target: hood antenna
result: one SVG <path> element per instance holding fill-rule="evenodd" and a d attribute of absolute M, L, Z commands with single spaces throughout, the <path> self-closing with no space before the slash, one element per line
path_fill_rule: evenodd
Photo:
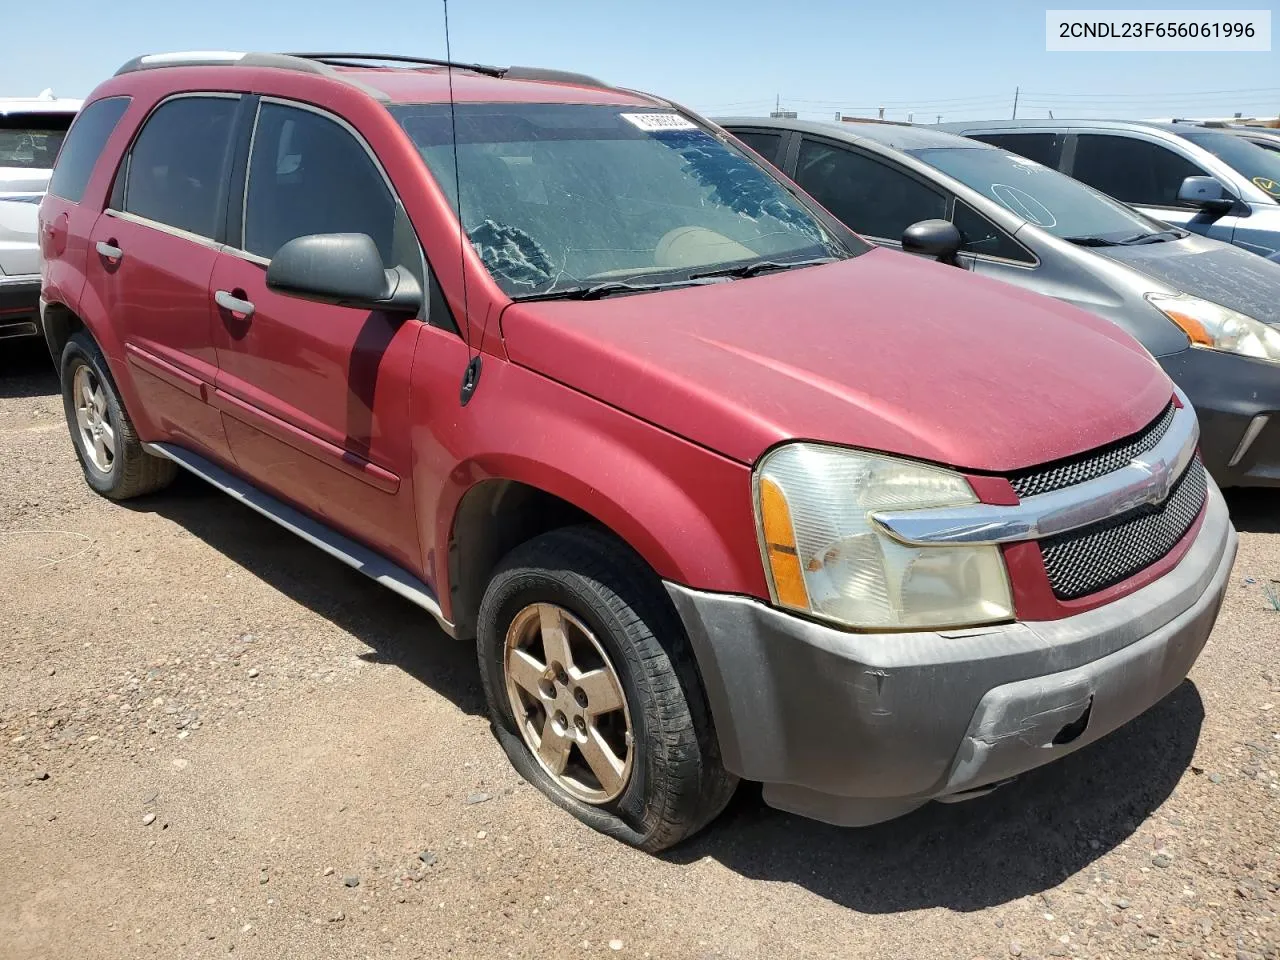
<path fill-rule="evenodd" d="M 477 387 L 482 367 L 480 347 L 476 345 L 474 356 L 472 348 L 465 254 L 466 231 L 461 212 L 461 188 L 457 136 L 456 107 L 453 86 L 453 64 L 451 50 L 448 11 L 448 0 L 442 0 L 443 6 L 451 132 L 455 189 L 455 210 L 459 231 L 459 255 L 463 302 L 463 311 L 468 359 L 460 390 L 460 405 L 467 406 Z"/>

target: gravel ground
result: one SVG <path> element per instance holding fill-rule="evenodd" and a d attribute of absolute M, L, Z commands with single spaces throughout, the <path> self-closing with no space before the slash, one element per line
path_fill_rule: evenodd
<path fill-rule="evenodd" d="M 660 858 L 642 855 L 587 830 L 516 778 L 487 729 L 472 651 L 445 636 L 418 610 L 190 477 L 163 494 L 124 506 L 91 495 L 75 466 L 49 361 L 36 350 L 0 344 L 0 780 L 0 958 L 453 956 L 457 957 L 1117 957 L 1131 954 L 1280 960 L 1280 617 L 1263 594 L 1280 580 L 1280 493 L 1231 496 L 1242 549 L 1218 627 L 1189 681 L 1128 728 L 989 797 L 961 805 L 933 805 L 892 824 L 852 832 L 769 811 L 748 788 L 706 834 Z"/>

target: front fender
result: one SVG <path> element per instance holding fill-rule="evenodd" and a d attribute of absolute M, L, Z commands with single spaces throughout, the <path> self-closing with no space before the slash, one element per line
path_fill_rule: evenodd
<path fill-rule="evenodd" d="M 700 589 L 769 597 L 758 546 L 751 497 L 751 469 L 540 375 L 494 358 L 487 364 L 474 398 L 449 427 L 424 442 L 455 446 L 459 453 L 434 497 L 429 493 L 430 471 L 416 471 L 419 502 L 429 549 L 427 566 L 434 574 L 442 601 L 450 598 L 447 549 L 460 504 L 467 492 L 480 482 L 496 479 L 517 481 L 560 498 L 588 514 L 626 541 L 661 577 Z"/>

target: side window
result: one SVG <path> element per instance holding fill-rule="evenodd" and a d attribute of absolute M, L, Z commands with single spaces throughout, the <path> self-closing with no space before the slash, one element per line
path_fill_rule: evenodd
<path fill-rule="evenodd" d="M 360 142 L 338 122 L 308 110 L 264 101 L 260 107 L 249 166 L 245 207 L 243 248 L 250 253 L 270 259 L 282 245 L 297 237 L 325 233 L 364 233 L 373 238 L 386 266 L 401 263 L 412 267 L 418 257 L 406 258 L 406 250 L 417 243 L 381 173 Z"/>
<path fill-rule="evenodd" d="M 859 153 L 805 138 L 800 148 L 796 182 L 853 231 L 869 236 L 898 241 L 907 226 L 924 219 L 946 218 L 947 201 L 944 195 L 899 171 Z"/>
<path fill-rule="evenodd" d="M 782 141 L 782 134 L 751 131 L 733 132 L 736 137 L 776 167 L 780 165 L 780 159 L 779 155 Z"/>
<path fill-rule="evenodd" d="M 1203 169 L 1164 146 L 1135 138 L 1110 135 L 1085 134 L 1078 136 L 1072 176 L 1121 201 L 1130 204 L 1174 207 L 1183 206 L 1177 199 L 1178 191 L 1185 177 L 1209 175 Z"/>
<path fill-rule="evenodd" d="M 223 210 L 231 142 L 238 97 L 192 97 L 184 96 L 164 102 L 150 115 L 128 154 L 123 210 L 203 237 L 217 238 Z"/>
<path fill-rule="evenodd" d="M 1066 137 L 1064 135 L 1051 133 L 976 133 L 969 136 L 973 139 L 993 145 L 1028 158 L 1052 169 L 1058 170 Z"/>
<path fill-rule="evenodd" d="M 115 127 L 130 103 L 129 97 L 114 97 L 96 101 L 83 108 L 76 117 L 58 155 L 50 181 L 49 192 L 66 200 L 78 203 L 82 197 L 95 165 Z"/>
<path fill-rule="evenodd" d="M 952 220 L 963 240 L 962 250 L 969 253 L 994 257 L 1025 263 L 1035 263 L 1034 258 L 1005 232 L 957 198 Z"/>

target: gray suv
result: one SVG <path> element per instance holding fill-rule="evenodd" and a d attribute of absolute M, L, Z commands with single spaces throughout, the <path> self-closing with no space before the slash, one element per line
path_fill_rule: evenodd
<path fill-rule="evenodd" d="M 1280 155 L 1222 130 L 1188 124 L 1099 120 L 1024 120 L 940 124 L 939 128 L 989 143 L 1023 155 L 1065 173 L 1160 220 L 1274 259 L 1280 258 Z"/>
<path fill-rule="evenodd" d="M 848 226 L 879 245 L 917 253 L 1074 304 L 1115 322 L 1139 340 L 1190 398 L 1201 419 L 1203 459 L 1220 485 L 1280 485 L 1280 268 L 1242 250 L 1157 222 L 1074 180 L 1014 153 L 928 128 L 870 122 L 832 124 L 783 119 L 740 118 L 717 121 L 782 170 Z"/>

